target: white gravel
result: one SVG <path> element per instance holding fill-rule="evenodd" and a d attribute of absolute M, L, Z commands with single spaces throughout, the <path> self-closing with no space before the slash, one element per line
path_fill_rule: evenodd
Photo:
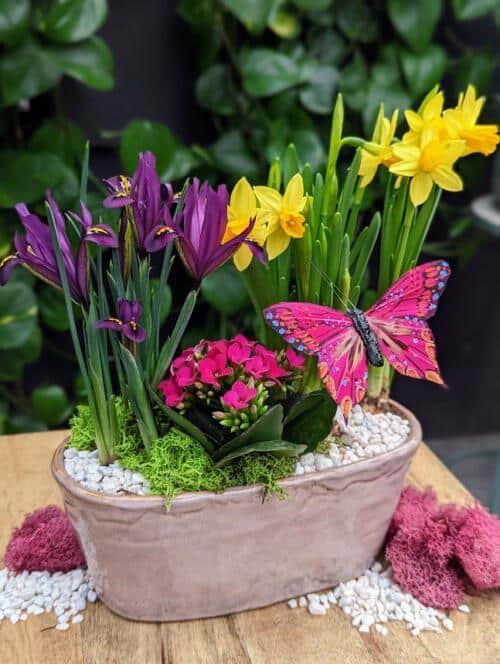
<path fill-rule="evenodd" d="M 341 432 L 340 438 L 333 436 L 328 436 L 329 448 L 328 455 L 320 453 L 306 453 L 299 458 L 295 468 L 296 475 L 323 470 L 334 467 L 350 464 L 364 458 L 376 456 L 393 449 L 407 440 L 410 430 L 409 422 L 405 419 L 392 412 L 378 413 L 373 413 L 364 410 L 358 405 L 353 408 L 347 426 L 339 410 L 337 419 Z"/>
<path fill-rule="evenodd" d="M 28 616 L 54 612 L 55 628 L 61 631 L 67 630 L 71 623 L 76 624 L 82 622 L 84 618 L 82 613 L 85 609 L 87 602 L 95 602 L 97 598 L 93 582 L 86 569 L 78 568 L 66 573 L 59 572 L 52 574 L 45 572 L 24 572 L 17 574 L 6 569 L 0 569 L 0 620 L 9 620 L 13 624 L 27 620 Z"/>
<path fill-rule="evenodd" d="M 426 606 L 410 595 L 402 591 L 399 585 L 394 582 L 390 566 L 384 571 L 382 565 L 377 561 L 362 576 L 339 585 L 330 592 L 314 593 L 287 601 L 290 608 L 306 607 L 311 615 L 325 615 L 331 606 L 338 606 L 351 619 L 352 623 L 360 632 L 367 633 L 373 628 L 379 635 L 386 636 L 388 632 L 387 624 L 392 621 L 404 621 L 411 635 L 417 636 L 425 630 L 443 634 L 443 627 L 450 632 L 454 627 L 453 620 L 441 611 Z M 470 613 L 470 608 L 465 604 L 458 607 L 462 613 Z"/>
<path fill-rule="evenodd" d="M 64 451 L 64 463 L 66 471 L 73 479 L 83 486 L 94 491 L 114 494 L 131 493 L 138 495 L 144 495 L 150 491 L 150 484 L 141 473 L 124 469 L 118 461 L 106 466 L 100 465 L 97 450 L 91 451 L 80 451 L 70 447 Z"/>

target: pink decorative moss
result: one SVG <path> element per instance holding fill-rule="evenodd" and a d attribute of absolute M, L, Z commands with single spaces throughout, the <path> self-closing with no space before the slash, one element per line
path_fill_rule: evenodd
<path fill-rule="evenodd" d="M 14 530 L 6 549 L 4 560 L 7 567 L 14 572 L 31 571 L 65 572 L 86 564 L 84 555 L 75 532 L 69 520 L 63 511 L 54 504 L 37 510 L 26 516 L 21 526 Z"/>
<path fill-rule="evenodd" d="M 478 504 L 471 507 L 461 507 L 451 504 L 439 506 L 434 493 L 431 489 L 421 492 L 411 486 L 404 490 L 389 529 L 386 556 L 392 565 L 394 577 L 401 587 L 425 604 L 437 608 L 456 608 L 463 600 L 464 591 L 471 588 L 482 589 L 500 587 L 500 520 L 488 512 Z"/>

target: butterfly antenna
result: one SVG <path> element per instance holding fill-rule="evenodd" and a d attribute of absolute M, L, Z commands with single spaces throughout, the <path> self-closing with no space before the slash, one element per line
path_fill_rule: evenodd
<path fill-rule="evenodd" d="M 355 305 L 326 274 L 322 269 L 313 262 L 311 264 L 314 269 L 318 272 L 323 279 L 328 285 L 339 299 L 342 302 L 348 307 L 353 308 L 355 307 Z"/>

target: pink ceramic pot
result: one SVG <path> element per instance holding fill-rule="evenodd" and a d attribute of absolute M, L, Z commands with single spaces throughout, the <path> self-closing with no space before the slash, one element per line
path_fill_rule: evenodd
<path fill-rule="evenodd" d="M 378 554 L 400 495 L 410 462 L 421 440 L 421 426 L 410 412 L 394 403 L 392 407 L 410 421 L 411 429 L 408 441 L 399 447 L 382 455 L 320 472 L 287 478 L 280 483 L 289 496 L 283 501 L 272 495 L 264 500 L 262 487 L 255 485 L 230 489 L 221 494 L 205 492 L 185 494 L 176 497 L 168 513 L 161 497 L 118 496 L 89 491 L 72 480 L 63 469 L 63 443 L 54 454 L 52 472 L 62 491 L 66 511 L 80 538 L 99 597 L 110 609 L 127 618 L 151 621 L 171 621 L 216 616 L 264 606 L 332 586 L 362 573 Z"/>

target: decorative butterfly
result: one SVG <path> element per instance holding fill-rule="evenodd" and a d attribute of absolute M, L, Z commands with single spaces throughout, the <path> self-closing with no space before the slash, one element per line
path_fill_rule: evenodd
<path fill-rule="evenodd" d="M 297 302 L 282 302 L 264 309 L 264 316 L 267 323 L 300 352 L 318 356 L 318 372 L 327 390 L 347 418 L 353 406 L 361 401 L 367 390 L 368 362 L 375 366 L 382 366 L 385 357 L 394 369 L 404 375 L 443 384 L 436 358 L 436 348 L 432 332 L 426 322 L 436 311 L 438 302 L 450 274 L 450 268 L 447 262 L 439 260 L 423 264 L 405 273 L 395 284 L 391 286 L 373 306 L 365 312 L 355 307 L 349 308 L 345 313 L 320 305 Z"/>

